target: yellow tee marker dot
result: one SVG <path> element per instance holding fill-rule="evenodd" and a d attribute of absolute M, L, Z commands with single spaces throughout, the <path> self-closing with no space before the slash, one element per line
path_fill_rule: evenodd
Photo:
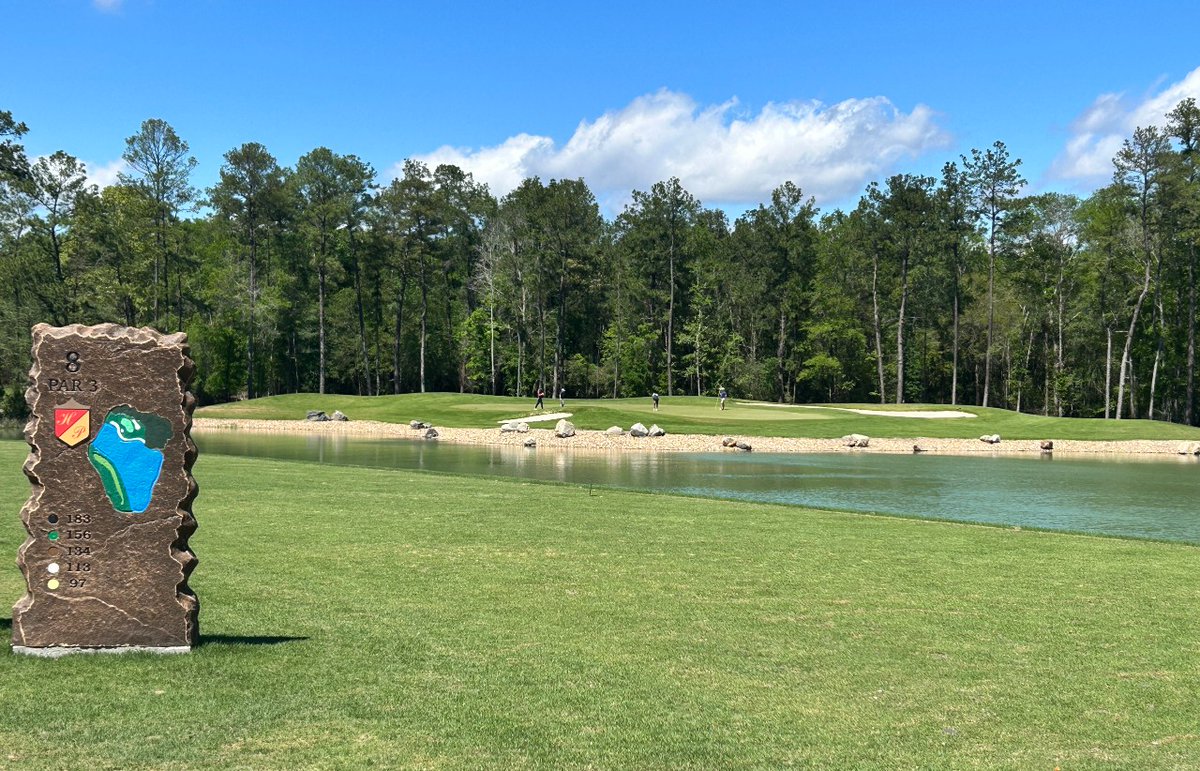
<path fill-rule="evenodd" d="M 47 587 L 51 590 L 55 590 L 59 587 L 60 583 L 58 579 L 50 579 L 47 583 Z"/>

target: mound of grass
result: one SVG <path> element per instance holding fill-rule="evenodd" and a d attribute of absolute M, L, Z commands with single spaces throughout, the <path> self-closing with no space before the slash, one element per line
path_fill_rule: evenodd
<path fill-rule="evenodd" d="M 202 456 L 195 470 L 203 491 L 195 506 L 201 528 L 191 541 L 201 561 L 192 581 L 202 602 L 202 646 L 187 656 L 68 657 L 54 662 L 11 655 L 0 644 L 0 766 L 57 768 L 80 763 L 109 768 L 519 767 L 690 768 L 743 767 L 1196 767 L 1200 760 L 1194 717 L 1200 713 L 1200 626 L 1195 547 L 915 521 L 490 479 Z M 11 558 L 24 535 L 15 514 L 29 490 L 19 469 L 27 448 L 0 441 L 0 554 L 0 600 L 7 608 L 22 592 Z"/>
<path fill-rule="evenodd" d="M 968 438 L 997 433 L 1006 439 L 1105 440 L 1168 439 L 1200 441 L 1200 429 L 1161 421 L 1088 419 L 1045 417 L 992 408 L 939 405 L 825 405 L 817 407 L 731 401 L 726 410 L 718 410 L 718 400 L 710 397 L 662 397 L 660 412 L 653 411 L 649 399 L 590 400 L 568 399 L 565 408 L 578 428 L 602 430 L 614 424 L 627 428 L 635 422 L 657 423 L 673 433 L 828 438 L 860 433 L 876 437 Z M 445 393 L 367 397 L 302 394 L 284 395 L 206 407 L 196 411 L 198 417 L 303 420 L 307 410 L 342 411 L 353 419 L 405 423 L 417 418 L 445 427 L 496 427 L 501 420 L 533 416 L 534 399 Z M 887 413 L 899 410 L 952 410 L 967 412 L 977 417 L 924 419 L 893 417 Z M 843 407 L 865 408 L 880 413 L 866 416 L 845 411 Z M 560 411 L 557 400 L 547 399 L 544 414 Z"/>

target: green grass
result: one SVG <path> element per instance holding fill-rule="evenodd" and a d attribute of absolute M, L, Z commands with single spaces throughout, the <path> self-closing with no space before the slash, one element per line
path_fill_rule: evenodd
<path fill-rule="evenodd" d="M 577 428 L 601 430 L 617 424 L 627 429 L 633 422 L 657 423 L 669 432 L 723 435 L 834 438 L 855 432 L 877 437 L 971 438 L 996 433 L 1007 439 L 1104 440 L 1159 439 L 1200 441 L 1200 429 L 1162 421 L 1065 418 L 1044 417 L 991 408 L 938 405 L 826 405 L 814 408 L 734 401 L 722 412 L 715 397 L 663 397 L 660 412 L 652 411 L 649 399 L 566 400 L 566 409 Z M 444 393 L 368 397 L 304 394 L 291 394 L 206 407 L 196 411 L 198 417 L 291 420 L 303 419 L 308 409 L 341 410 L 352 419 L 405 423 L 417 418 L 443 427 L 496 427 L 501 420 L 533 415 L 533 399 Z M 976 414 L 976 418 L 924 419 L 887 417 L 886 412 L 897 410 L 953 409 Z M 827 407 L 857 407 L 881 411 L 882 415 L 861 415 Z M 546 413 L 559 411 L 557 400 L 546 399 Z"/>
<path fill-rule="evenodd" d="M 173 768 L 710 768 L 803 766 L 837 768 L 1143 768 L 1200 766 L 1200 589 L 1197 547 L 928 522 L 489 479 L 209 456 L 200 458 L 196 574 L 204 645 L 188 656 L 69 657 L 55 661 L 12 656 L 0 644 L 0 768 Z M 0 444 L 0 599 L 7 608 L 23 586 L 11 558 L 24 536 L 16 514 L 29 489 L 19 469 L 27 448 L 15 441 Z"/>

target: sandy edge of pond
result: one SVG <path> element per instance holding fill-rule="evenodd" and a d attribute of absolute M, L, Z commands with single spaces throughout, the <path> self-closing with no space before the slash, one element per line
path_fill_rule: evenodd
<path fill-rule="evenodd" d="M 436 426 L 439 441 L 462 444 L 521 447 L 527 439 L 534 438 L 539 448 L 605 451 L 741 452 L 721 447 L 722 436 L 687 434 L 670 434 L 654 438 L 636 438 L 626 435 L 609 435 L 599 431 L 579 430 L 574 437 L 558 438 L 550 428 L 532 428 L 526 433 L 501 433 L 499 429 L 451 428 Z M 797 453 L 892 453 L 913 454 L 915 445 L 930 454 L 991 456 L 996 455 L 1037 455 L 1041 453 L 1039 440 L 1004 440 L 994 446 L 976 439 L 914 438 L 871 438 L 869 448 L 847 448 L 841 439 L 763 437 L 729 434 L 732 438 L 750 444 L 754 451 Z M 270 420 L 195 418 L 192 430 L 203 433 L 231 430 L 276 433 L 347 436 L 420 440 L 422 432 L 406 425 L 373 421 L 321 422 Z M 1054 454 L 1115 455 L 1179 455 L 1182 448 L 1191 442 L 1176 440 L 1134 440 L 1112 441 L 1059 440 L 1054 439 Z"/>

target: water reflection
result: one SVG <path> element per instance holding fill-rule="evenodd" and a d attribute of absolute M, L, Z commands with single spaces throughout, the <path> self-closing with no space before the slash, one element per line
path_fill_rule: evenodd
<path fill-rule="evenodd" d="M 847 453 L 816 455 L 777 454 L 592 453 L 518 447 L 477 447 L 416 440 L 374 439 L 339 436 L 222 432 L 196 433 L 201 452 L 329 463 L 542 480 L 846 510 L 1200 542 L 1200 465 L 1196 458 L 1176 456 L 1130 460 L 1084 459 L 1047 456 L 1023 458 Z"/>

